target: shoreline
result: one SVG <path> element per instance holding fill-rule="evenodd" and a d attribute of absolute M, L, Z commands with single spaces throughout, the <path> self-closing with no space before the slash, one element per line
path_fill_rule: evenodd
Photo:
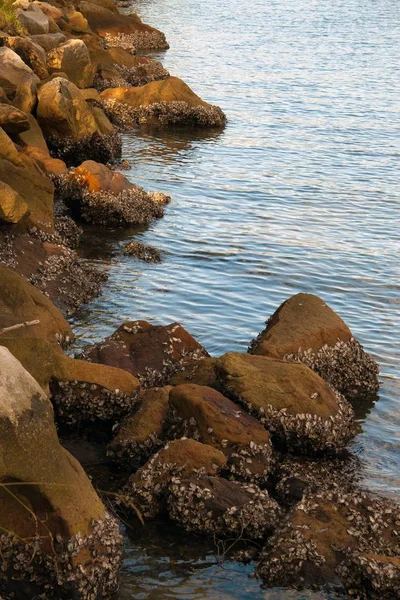
<path fill-rule="evenodd" d="M 6 91 L 2 97 L 0 171 L 2 189 L 0 242 L 2 283 L 0 340 L 11 352 L 3 360 L 17 371 L 14 356 L 26 370 L 18 371 L 18 380 L 32 401 L 28 371 L 41 387 L 43 407 L 52 402 L 61 436 L 87 438 L 104 447 L 120 474 L 108 493 L 117 494 L 114 509 L 134 520 L 136 508 L 148 519 L 165 513 L 187 531 L 210 535 L 247 537 L 267 543 L 259 557 L 258 574 L 269 585 L 295 585 L 304 578 L 304 556 L 316 570 L 307 585 L 324 585 L 337 572 L 346 588 L 360 595 L 387 587 L 386 594 L 396 593 L 399 578 L 398 543 L 393 534 L 397 505 L 366 495 L 358 488 L 345 455 L 346 444 L 355 436 L 350 399 L 377 392 L 377 365 L 353 337 L 345 323 L 320 298 L 302 294 L 313 332 L 302 331 L 302 302 L 294 295 L 276 311 L 259 337 L 250 344 L 249 354 L 229 353 L 215 359 L 178 323 L 158 327 L 140 320 L 124 324 L 109 338 L 88 348 L 76 359 L 64 355 L 62 349 L 70 344 L 74 334 L 60 312 L 67 316 L 101 292 L 104 276 L 78 257 L 80 219 L 95 227 L 145 225 L 163 216 L 170 197 L 134 186 L 117 168 L 121 145 L 120 132 L 127 128 L 181 126 L 221 128 L 227 121 L 221 110 L 204 102 L 179 79 L 170 76 L 158 62 L 131 53 L 134 43 L 143 51 L 168 47 L 164 34 L 144 24 L 135 16 L 119 15 L 109 0 L 87 3 L 83 9 L 20 1 L 20 22 L 35 31 L 46 26 L 54 32 L 0 38 L 0 53 L 12 64 Z M 116 521 L 99 509 L 101 515 L 88 515 L 83 544 L 98 572 L 98 582 L 87 572 L 73 584 L 80 599 L 113 592 L 122 558 L 117 538 L 109 564 L 102 568 L 92 544 L 105 548 Z M 311 504 L 312 497 L 319 503 L 333 543 L 350 514 L 357 521 L 358 534 L 347 534 L 348 552 L 337 556 L 326 555 Z M 41 551 L 29 577 L 63 597 L 65 585 L 54 581 L 56 566 L 46 563 L 50 551 L 37 540 Z M 271 381 L 292 382 L 285 392 L 305 404 L 297 411 L 270 399 Z M 82 527 L 66 520 L 62 529 L 74 535 L 69 539 L 55 526 L 43 536 L 62 544 L 82 532 Z M 51 492 L 40 490 L 38 498 L 25 492 L 34 515 L 43 501 L 55 506 Z M 158 260 L 154 249 L 134 245 L 125 251 L 143 260 Z M 58 36 L 56 45 L 43 55 L 35 42 L 39 36 Z M 62 558 L 76 574 L 82 561 L 76 549 Z M 293 558 L 293 536 L 306 527 L 312 538 L 297 539 L 301 553 Z M 377 530 L 371 529 L 360 496 L 373 506 Z M 29 483 L 18 467 L 0 477 Z M 238 552 L 243 562 L 255 557 L 252 543 Z M 292 343 L 288 345 L 280 311 L 286 312 Z M 27 539 L 24 517 L 18 516 L 19 541 Z M 8 598 L 9 575 L 0 581 L 0 592 Z M 108 470 L 98 474 L 103 487 L 107 491 Z M 339 527 L 331 514 L 344 509 Z M 246 390 L 234 379 L 249 378 Z M 340 457 L 324 463 L 327 453 Z M 17 559 L 11 546 L 9 564 Z M 308 399 L 321 398 L 322 407 Z M 290 456 L 294 449 L 304 458 Z M 53 547 L 55 559 L 62 552 Z M 333 480 L 326 488 L 327 475 Z"/>

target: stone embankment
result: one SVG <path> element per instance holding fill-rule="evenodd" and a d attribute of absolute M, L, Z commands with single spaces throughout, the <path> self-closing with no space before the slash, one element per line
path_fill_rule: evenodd
<path fill-rule="evenodd" d="M 145 24 L 135 15 L 121 15 L 112 0 L 54 0 L 50 1 L 4 0 L 0 7 L 0 382 L 0 598 L 91 599 L 111 597 L 117 588 L 123 541 L 115 514 L 121 512 L 125 519 L 169 518 L 188 532 L 230 541 L 241 560 L 258 559 L 257 574 L 269 586 L 311 586 L 340 582 L 352 597 L 399 599 L 399 506 L 360 490 L 348 445 L 357 433 L 352 404 L 378 390 L 378 367 L 337 314 L 316 296 L 300 294 L 283 302 L 246 353 L 230 353 L 214 358 L 178 323 L 161 326 L 142 321 L 124 322 L 112 335 L 73 358 L 64 352 L 75 336 L 65 317 L 100 293 L 106 275 L 81 259 L 77 251 L 85 222 L 103 228 L 143 225 L 162 217 L 170 198 L 161 192 L 148 192 L 128 180 L 118 169 L 121 153 L 121 131 L 142 127 L 223 127 L 226 120 L 222 110 L 203 101 L 181 80 L 170 75 L 159 62 L 135 53 L 169 48 L 163 33 Z M 56 425 L 64 440 L 83 438 L 106 447 L 110 466 L 120 474 L 106 502 L 113 498 L 113 516 L 107 511 L 100 497 L 98 471 L 88 475 L 59 442 Z M 124 252 L 144 260 L 161 260 L 157 251 L 132 242 Z"/>

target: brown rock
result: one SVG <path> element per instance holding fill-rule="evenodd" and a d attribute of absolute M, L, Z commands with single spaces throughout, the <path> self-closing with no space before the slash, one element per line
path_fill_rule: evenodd
<path fill-rule="evenodd" d="M 356 554 L 348 553 L 344 561 L 338 566 L 338 572 L 341 578 L 343 585 L 349 596 L 362 600 L 398 600 L 400 597 L 400 557 L 386 556 L 370 552 L 372 553 Z"/>
<path fill-rule="evenodd" d="M 35 42 L 29 37 L 20 37 L 18 36 L 14 37 L 10 37 L 3 39 L 3 43 L 21 57 L 23 61 L 33 72 L 39 79 L 44 79 L 50 75 L 46 67 L 46 54 L 43 48 Z"/>
<path fill-rule="evenodd" d="M 166 494 L 174 476 L 188 477 L 194 474 L 216 475 L 221 468 L 226 464 L 226 459 L 222 452 L 212 447 L 190 439 L 181 439 L 168 444 L 148 461 L 144 466 L 131 476 L 123 491 L 126 497 L 127 504 L 132 503 L 138 508 L 144 518 L 154 518 L 165 506 Z"/>
<path fill-rule="evenodd" d="M 205 350 L 180 324 L 175 323 L 165 326 L 155 326 L 145 321 L 135 321 L 123 324 L 108 338 L 102 342 L 86 349 L 82 355 L 88 360 L 121 368 L 138 377 L 143 387 L 153 387 L 160 386 L 176 372 L 189 363 L 200 360 L 208 354 Z"/>
<path fill-rule="evenodd" d="M 67 74 L 70 81 L 75 84 L 78 88 L 83 88 L 90 87 L 93 81 L 93 77 L 94 73 L 88 50 L 84 42 L 79 39 L 71 39 L 57 47 L 47 53 L 47 67 L 50 73 L 58 73 L 63 72 Z"/>
<path fill-rule="evenodd" d="M 28 206 L 18 193 L 8 185 L 0 181 L 0 222 L 3 222 L 15 224 L 19 222 L 28 212 Z M 1 104 L 0 109 L 1 111 Z"/>
<path fill-rule="evenodd" d="M 0 85 L 8 97 L 12 98 L 21 82 L 27 75 L 36 78 L 36 81 L 40 81 L 29 66 L 25 64 L 18 54 L 8 47 L 0 47 Z"/>
<path fill-rule="evenodd" d="M 252 356 L 248 354 L 228 353 L 217 360 L 218 376 L 225 393 L 241 403 L 252 413 L 256 415 L 270 432 L 290 449 L 303 452 L 340 451 L 355 433 L 353 426 L 353 411 L 347 401 L 330 387 L 326 382 L 310 369 L 301 363 L 293 363 L 276 360 L 261 356 Z"/>
<path fill-rule="evenodd" d="M 219 390 L 220 386 L 215 369 L 217 359 L 209 357 L 195 363 L 192 363 L 188 365 L 182 370 L 172 376 L 168 382 L 171 386 L 176 386 L 187 383 L 192 383 L 197 385 L 210 387 Z"/>
<path fill-rule="evenodd" d="M 117 434 L 109 445 L 107 454 L 119 463 L 124 465 L 129 471 L 134 471 L 138 468 L 163 445 L 163 434 L 164 422 L 168 413 L 170 386 L 160 388 L 152 388 L 140 393 L 140 407 L 136 413 L 126 418 L 121 425 Z"/>
<path fill-rule="evenodd" d="M 265 481 L 270 469 L 271 457 L 271 444 L 268 432 L 264 428 L 257 419 L 249 415 L 239 406 L 212 388 L 190 384 L 184 384 L 171 389 L 170 398 L 171 412 L 169 416 L 169 422 L 174 432 L 177 437 L 192 437 L 204 443 L 218 448 L 228 456 L 230 472 L 236 477 L 246 481 Z"/>
<path fill-rule="evenodd" d="M 27 147 L 34 147 L 40 150 L 50 156 L 42 131 L 36 120 L 34 116 L 30 114 L 31 115 L 27 115 L 30 126 L 29 130 L 20 134 L 16 138 L 15 136 L 16 143 L 24 149 Z"/>
<path fill-rule="evenodd" d="M 31 40 L 36 44 L 43 48 L 46 53 L 53 49 L 57 47 L 66 41 L 66 36 L 61 33 L 49 33 L 49 34 L 31 35 Z"/>
<path fill-rule="evenodd" d="M 16 12 L 18 19 L 25 29 L 27 30 L 29 34 L 45 34 L 49 32 L 49 20 L 39 7 L 32 3 L 27 3 L 24 7 L 18 8 Z"/>
<path fill-rule="evenodd" d="M 90 160 L 84 162 L 78 167 L 74 169 L 69 176 L 69 179 L 79 180 L 79 184 L 86 188 L 91 192 L 106 191 L 114 195 L 117 195 L 124 190 L 128 190 L 137 187 L 133 184 L 121 173 L 110 169 L 105 165 Z"/>
<path fill-rule="evenodd" d="M 23 79 L 18 87 L 13 101 L 13 105 L 28 115 L 33 111 L 36 106 L 37 102 L 37 87 L 33 77 L 28 76 Z"/>
<path fill-rule="evenodd" d="M 0 126 L 9 134 L 17 134 L 21 132 L 26 131 L 30 126 L 28 120 L 27 115 L 19 109 L 7 104 L 0 104 Z"/>

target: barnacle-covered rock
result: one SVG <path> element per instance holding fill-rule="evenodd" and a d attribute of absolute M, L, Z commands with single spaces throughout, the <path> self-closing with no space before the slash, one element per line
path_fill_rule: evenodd
<path fill-rule="evenodd" d="M 36 382 L 6 348 L 0 348 L 0 435 L 1 439 L 0 452 L 0 553 L 2 564 L 0 571 L 0 593 L 15 592 L 11 597 L 19 598 L 39 596 L 48 599 L 53 598 L 89 600 L 115 591 L 122 554 L 122 539 L 116 519 L 108 514 L 79 463 L 60 445 L 54 423 L 52 406 Z"/>
<path fill-rule="evenodd" d="M 133 256 L 136 258 L 145 262 L 149 262 L 156 263 L 161 262 L 161 255 L 160 251 L 153 247 L 144 245 L 140 242 L 135 241 L 128 243 L 124 250 L 124 254 L 129 256 Z"/>
<path fill-rule="evenodd" d="M 165 326 L 157 326 L 144 321 L 134 321 L 122 324 L 112 335 L 101 342 L 84 350 L 82 357 L 87 360 L 121 368 L 126 370 L 137 377 L 145 388 L 161 386 L 165 385 L 173 374 L 184 368 L 189 364 L 201 360 L 208 355 L 206 351 L 180 324 L 175 323 Z"/>
<path fill-rule="evenodd" d="M 280 443 L 285 445 L 288 449 L 303 453 L 336 452 L 342 449 L 355 434 L 353 421 L 354 413 L 349 403 L 313 371 L 300 362 L 290 362 L 246 354 L 228 353 L 217 360 L 217 370 L 224 392 L 243 405 L 258 418 Z"/>
<path fill-rule="evenodd" d="M 169 394 L 172 386 L 167 386 L 160 388 L 152 388 L 143 392 L 139 395 L 139 408 L 136 413 L 127 417 L 121 424 L 114 438 L 108 447 L 107 455 L 119 464 L 123 464 L 127 469 L 133 472 L 145 463 L 148 458 L 162 447 L 164 438 L 163 429 L 169 406 Z"/>
<path fill-rule="evenodd" d="M 50 386 L 51 390 L 51 398 L 59 421 L 71 426 L 90 421 L 116 421 L 132 411 L 137 401 L 137 395 L 139 388 L 139 381 L 124 370 L 74 359 L 61 355 L 54 358 L 54 371 Z"/>
<path fill-rule="evenodd" d="M 311 294 L 300 293 L 290 298 L 283 303 L 266 323 L 267 327 L 250 345 L 249 352 L 253 354 L 294 361 L 301 361 L 315 371 L 336 389 L 347 397 L 353 397 L 377 391 L 378 385 L 378 366 L 374 360 L 354 338 L 350 330 L 343 320 L 320 298 Z"/>
<path fill-rule="evenodd" d="M 191 439 L 182 439 L 171 442 L 156 454 L 141 468 L 131 477 L 121 493 L 126 497 L 123 503 L 128 506 L 132 503 L 139 509 L 143 517 L 147 519 L 154 518 L 165 508 L 166 498 L 173 478 L 177 476 L 184 477 L 207 475 L 215 475 L 226 465 L 226 458 L 222 452 L 214 448 Z"/>
<path fill-rule="evenodd" d="M 374 552 L 396 557 L 400 549 L 397 533 L 400 516 L 400 508 L 393 501 L 372 496 L 355 487 L 344 487 L 326 484 L 317 491 L 305 495 L 267 542 L 257 568 L 257 573 L 268 587 L 322 585 L 329 582 L 337 582 L 336 569 L 343 559 L 345 553 Z"/>
<path fill-rule="evenodd" d="M 272 455 L 272 447 L 268 433 L 258 420 L 246 413 L 243 408 L 234 403 L 219 392 L 209 387 L 192 384 L 184 384 L 173 388 L 170 393 L 170 410 L 167 426 L 167 435 L 178 437 L 184 436 L 193 438 L 220 449 L 228 458 L 228 468 L 233 477 L 241 480 L 254 482 L 265 481 L 270 470 Z"/>
<path fill-rule="evenodd" d="M 201 127 L 223 127 L 226 122 L 226 117 L 220 108 L 209 104 L 204 101 L 191 90 L 189 86 L 180 79 L 175 77 L 170 77 L 164 80 L 151 82 L 139 87 L 122 87 L 105 90 L 101 95 L 104 107 L 111 120 L 124 129 L 128 129 L 136 125 L 153 125 L 157 126 L 172 125 L 185 125 Z"/>
<path fill-rule="evenodd" d="M 349 552 L 344 560 L 339 566 L 337 571 L 341 578 L 342 583 L 349 596 L 362 600 L 399 600 L 400 596 L 400 557 L 385 556 L 374 553 L 364 554 L 353 553 Z"/>
<path fill-rule="evenodd" d="M 170 518 L 176 522 L 189 532 L 205 534 L 260 540 L 273 531 L 278 523 L 281 516 L 281 510 L 278 504 L 271 498 L 266 490 L 262 491 L 255 485 L 250 484 L 246 485 L 216 477 L 193 477 L 184 479 L 180 476 L 175 476 L 169 489 L 168 496 L 168 511 Z"/>
<path fill-rule="evenodd" d="M 186 383 L 192 383 L 198 385 L 207 386 L 219 390 L 220 386 L 215 369 L 216 359 L 211 357 L 207 357 L 202 360 L 197 362 L 191 363 L 175 374 L 169 379 L 168 383 L 173 386 L 180 385 Z"/>

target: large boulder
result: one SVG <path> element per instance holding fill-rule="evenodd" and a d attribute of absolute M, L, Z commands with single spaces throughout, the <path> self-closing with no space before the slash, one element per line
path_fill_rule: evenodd
<path fill-rule="evenodd" d="M 43 48 L 32 40 L 30 37 L 10 36 L 1 40 L 4 45 L 10 48 L 19 55 L 25 64 L 28 65 L 39 79 L 44 79 L 50 75 L 46 67 L 46 54 Z"/>
<path fill-rule="evenodd" d="M 28 32 L 30 34 L 36 35 L 49 33 L 49 19 L 37 5 L 33 3 L 26 3 L 25 7 L 17 8 L 16 14 L 19 21 Z"/>
<path fill-rule="evenodd" d="M 126 46 L 140 50 L 164 50 L 169 47 L 167 42 L 163 33 L 141 22 L 137 15 L 120 14 L 105 7 L 94 3 L 84 1 L 79 3 L 79 9 L 89 24 L 91 29 L 100 36 L 105 38 L 110 45 L 119 45 Z"/>
<path fill-rule="evenodd" d="M 7 47 L 0 47 L 0 85 L 9 97 L 13 97 L 18 87 L 22 81 L 27 75 L 33 77 L 37 83 L 40 79 L 35 75 L 33 71 L 21 58 L 15 51 Z"/>
<path fill-rule="evenodd" d="M 31 583 L 31 596 L 48 592 L 54 597 L 66 599 L 72 597 L 84 600 L 108 593 L 115 587 L 122 554 L 122 541 L 116 520 L 108 514 L 79 463 L 60 445 L 55 427 L 51 405 L 39 386 L 7 349 L 0 347 L 0 437 L 0 527 L 2 531 L 0 545 L 3 567 L 0 571 L 0 590 L 13 590 L 17 597 L 24 597 Z"/>
<path fill-rule="evenodd" d="M 110 116 L 122 127 L 128 128 L 137 124 L 154 126 L 177 125 L 183 125 L 203 127 L 222 127 L 226 121 L 226 117 L 220 108 L 209 104 L 204 101 L 191 90 L 189 86 L 180 79 L 175 77 L 170 77 L 166 79 L 151 82 L 139 87 L 118 87 L 105 90 L 101 95 L 105 107 Z"/>
<path fill-rule="evenodd" d="M 30 126 L 27 115 L 19 109 L 7 104 L 0 104 L 0 125 L 6 133 L 11 134 L 17 134 L 28 130 Z"/>
<path fill-rule="evenodd" d="M 150 456 L 160 449 L 163 444 L 163 436 L 164 423 L 167 416 L 169 405 L 169 394 L 172 386 L 153 388 L 143 391 L 139 397 L 139 408 L 136 413 L 127 417 L 121 424 L 107 451 L 108 456 L 118 463 L 123 465 L 129 471 L 133 472 L 143 465 Z"/>
<path fill-rule="evenodd" d="M 71 39 L 57 47 L 47 53 L 47 67 L 50 73 L 57 73 L 62 72 L 67 74 L 70 81 L 74 83 L 79 88 L 83 88 L 90 87 L 93 81 L 93 66 L 90 59 L 89 52 L 84 42 L 79 39 Z"/>
<path fill-rule="evenodd" d="M 126 370 L 139 378 L 143 387 L 151 387 L 162 386 L 169 377 L 189 363 L 200 360 L 208 355 L 205 350 L 180 324 L 175 323 L 165 326 L 156 326 L 144 321 L 135 321 L 122 324 L 113 334 L 102 342 L 86 349 L 83 353 L 83 357 L 87 360 L 121 368 Z"/>
<path fill-rule="evenodd" d="M 272 449 L 269 434 L 256 418 L 249 415 L 239 406 L 212 388 L 191 384 L 183 384 L 172 389 L 170 395 L 170 409 L 167 434 L 177 437 L 190 437 L 217 448 L 226 454 L 228 458 L 228 468 L 234 477 L 245 481 L 258 482 L 265 482 L 269 473 L 272 456 Z"/>
<path fill-rule="evenodd" d="M 398 556 L 399 544 L 397 537 L 397 526 L 400 516 L 400 507 L 392 501 L 372 496 L 357 488 L 344 488 L 327 483 L 318 490 L 305 495 L 300 503 L 296 505 L 275 533 L 267 542 L 257 569 L 257 573 L 268 587 L 279 587 L 296 586 L 300 581 L 305 587 L 330 583 L 338 583 L 337 569 L 346 555 L 353 556 L 360 553 L 371 552 L 391 556 Z"/>
<path fill-rule="evenodd" d="M 353 421 L 353 410 L 344 397 L 334 390 L 317 374 L 302 363 L 277 360 L 261 356 L 253 356 L 248 354 L 228 353 L 217 360 L 218 375 L 225 393 L 243 405 L 253 414 L 257 416 L 264 425 L 273 435 L 275 439 L 289 449 L 304 453 L 325 452 L 336 452 L 342 450 L 355 433 Z"/>
<path fill-rule="evenodd" d="M 355 340 L 351 331 L 342 319 L 320 298 L 311 294 L 300 293 L 286 300 L 267 321 L 267 327 L 250 343 L 249 351 L 253 354 L 288 360 L 301 361 L 314 370 L 347 398 L 376 391 L 378 387 L 378 367 L 375 361 L 366 353 L 361 345 Z"/>
<path fill-rule="evenodd" d="M 170 518 L 179 524 L 188 532 L 227 537 L 231 539 L 240 538 L 260 540 L 264 538 L 274 530 L 281 516 L 280 506 L 271 498 L 266 490 L 262 491 L 255 485 L 244 485 L 217 477 L 204 476 L 184 479 L 175 477 L 169 489 L 168 496 L 168 510 Z"/>
<path fill-rule="evenodd" d="M 37 86 L 34 78 L 30 76 L 26 76 L 21 82 L 17 89 L 13 102 L 13 106 L 24 112 L 29 117 L 31 112 L 35 109 L 37 102 Z"/>
<path fill-rule="evenodd" d="M 0 264 L 0 330 L 25 323 L 35 323 L 28 326 L 23 326 L 12 330 L 12 336 L 16 338 L 35 337 L 47 340 L 53 343 L 67 344 L 73 337 L 72 330 L 60 312 L 44 294 L 38 290 L 23 277 L 14 271 Z"/>
<path fill-rule="evenodd" d="M 166 506 L 167 495 L 172 481 L 177 476 L 184 478 L 194 475 L 215 475 L 226 465 L 226 458 L 222 452 L 214 448 L 191 439 L 182 439 L 171 442 L 156 454 L 141 468 L 131 477 L 122 491 L 125 504 L 135 506 L 141 513 L 144 518 L 148 519 L 156 517 Z"/>
<path fill-rule="evenodd" d="M 52 50 L 60 45 L 66 41 L 66 37 L 63 33 L 59 32 L 60 33 L 50 33 L 46 34 L 32 35 L 30 39 L 36 44 L 43 48 L 46 53 Z"/>
<path fill-rule="evenodd" d="M 21 227 L 34 226 L 43 231 L 51 233 L 54 231 L 54 221 L 53 206 L 54 188 L 53 184 L 40 168 L 34 159 L 18 151 L 13 143 L 1 127 L 0 129 L 0 180 L 14 189 L 23 199 L 29 208 L 29 213 L 25 219 L 21 223 Z"/>
<path fill-rule="evenodd" d="M 15 224 L 19 222 L 28 212 L 28 206 L 21 196 L 12 188 L 8 185 L 0 181 L 0 222 Z"/>
<path fill-rule="evenodd" d="M 92 158 L 101 162 L 115 162 L 120 155 L 122 142 L 101 110 L 93 107 L 86 101 L 75 84 L 61 77 L 56 77 L 39 88 L 38 98 L 37 119 L 47 139 L 52 154 L 70 164 L 75 165 L 79 164 L 88 158 Z"/>

